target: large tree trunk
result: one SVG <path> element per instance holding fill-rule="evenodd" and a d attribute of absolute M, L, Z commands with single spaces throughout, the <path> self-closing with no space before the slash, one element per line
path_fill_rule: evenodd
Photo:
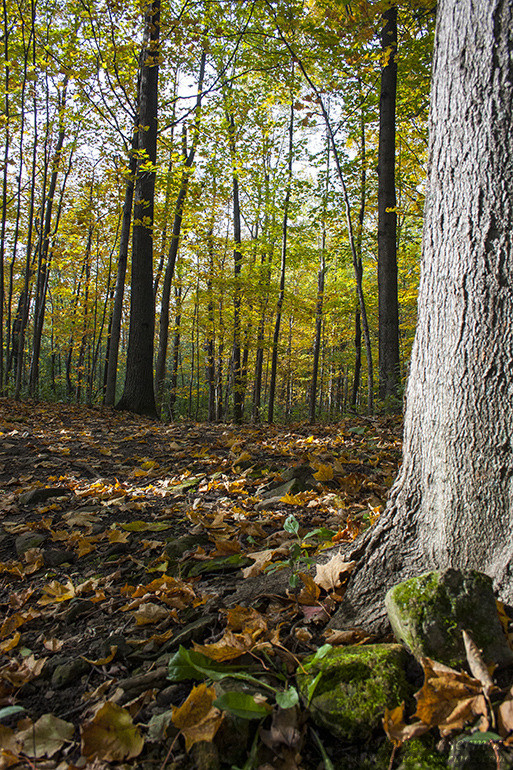
<path fill-rule="evenodd" d="M 403 579 L 433 568 L 477 568 L 492 576 L 501 599 L 513 601 L 513 572 L 511 542 L 513 531 L 513 425 L 510 417 L 513 386 L 513 258 L 513 135 L 511 124 L 513 91 L 510 62 L 513 39 L 513 3 L 500 0 L 440 0 L 438 14 L 431 113 L 430 164 L 417 330 L 408 385 L 402 470 L 394 486 L 385 514 L 354 551 L 360 566 L 332 625 L 358 622 L 377 629 L 386 626 L 383 599 L 387 588 Z"/>
<path fill-rule="evenodd" d="M 160 31 L 160 0 L 154 0 L 145 6 L 145 42 L 142 53 L 139 93 L 139 155 L 135 182 L 133 217 L 130 321 L 125 381 L 123 393 L 117 407 L 151 417 L 157 417 L 153 380 L 153 361 L 155 318 L 153 290 L 153 227 L 157 140 L 157 108 Z"/>

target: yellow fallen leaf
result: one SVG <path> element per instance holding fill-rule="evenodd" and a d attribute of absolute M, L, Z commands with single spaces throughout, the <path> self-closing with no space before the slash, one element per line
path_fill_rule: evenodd
<path fill-rule="evenodd" d="M 313 474 L 313 478 L 320 482 L 331 481 L 334 477 L 334 473 L 332 465 L 322 464 L 317 465 L 317 471 Z"/>
<path fill-rule="evenodd" d="M 172 720 L 175 725 L 184 735 L 187 752 L 196 743 L 202 741 L 211 742 L 220 726 L 223 720 L 223 713 L 212 705 L 216 697 L 215 688 L 209 688 L 204 683 L 194 687 L 185 702 L 179 707 L 173 708 Z"/>
<path fill-rule="evenodd" d="M 18 644 L 20 640 L 21 636 L 20 632 L 17 631 L 14 636 L 0 643 L 0 652 L 4 653 L 4 654 L 10 651 L 15 648 Z"/>
<path fill-rule="evenodd" d="M 107 701 L 98 711 L 90 722 L 80 727 L 81 739 L 81 750 L 83 755 L 89 759 L 97 758 L 108 762 L 119 761 L 136 757 L 141 753 L 144 745 L 144 740 L 128 711 L 115 703 Z"/>
<path fill-rule="evenodd" d="M 52 581 L 43 587 L 43 589 L 46 593 L 38 600 L 38 604 L 45 606 L 52 603 L 56 603 L 69 600 L 75 597 L 75 590 L 71 580 L 68 579 L 67 584 L 62 584 L 57 581 Z"/>
<path fill-rule="evenodd" d="M 60 750 L 65 743 L 71 741 L 74 731 L 74 725 L 58 718 L 51 714 L 44 714 L 36 722 L 25 729 L 17 733 L 16 737 L 23 743 L 23 750 L 26 755 L 33 758 L 52 757 L 56 752 Z"/>

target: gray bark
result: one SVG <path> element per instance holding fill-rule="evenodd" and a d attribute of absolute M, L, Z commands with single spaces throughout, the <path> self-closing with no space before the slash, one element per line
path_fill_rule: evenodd
<path fill-rule="evenodd" d="M 513 48 L 513 3 L 509 0 L 440 0 L 438 12 L 430 125 L 430 170 L 424 234 L 418 323 L 407 390 L 402 470 L 394 486 L 385 513 L 352 552 L 359 560 L 359 569 L 331 625 L 340 626 L 350 622 L 382 630 L 386 624 L 383 601 L 386 588 L 405 578 L 433 568 L 477 568 L 492 576 L 501 599 L 513 601 L 512 535 L 513 531 L 513 424 L 510 417 L 513 392 L 513 258 L 513 131 L 511 121 L 513 94 L 511 55 Z"/>

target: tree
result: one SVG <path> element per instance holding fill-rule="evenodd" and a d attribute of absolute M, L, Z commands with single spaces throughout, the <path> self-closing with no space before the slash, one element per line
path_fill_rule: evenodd
<path fill-rule="evenodd" d="M 124 390 L 117 407 L 152 417 L 157 417 L 153 381 L 153 360 L 155 317 L 153 290 L 153 226 L 157 141 L 157 107 L 160 34 L 160 0 L 153 0 L 145 8 L 145 43 L 142 50 L 139 95 L 139 150 L 134 193 L 130 325 Z"/>
<path fill-rule="evenodd" d="M 513 387 L 513 293 L 513 134 L 511 127 L 510 53 L 513 42 L 513 2 L 485 0 L 478 5 L 468 0 L 440 0 L 438 11 L 431 108 L 430 169 L 424 234 L 418 322 L 406 398 L 403 464 L 383 516 L 353 552 L 359 567 L 344 603 L 331 622 L 336 626 L 352 620 L 377 629 L 385 625 L 383 594 L 390 585 L 433 568 L 477 568 L 492 576 L 501 599 L 513 601 L 512 510 L 513 427 L 511 421 L 511 394 Z"/>
<path fill-rule="evenodd" d="M 397 278 L 397 222 L 395 176 L 396 113 L 397 70 L 396 56 L 397 42 L 397 6 L 393 5 L 383 13 L 383 27 L 381 35 L 381 43 L 384 60 L 381 72 L 379 145 L 378 152 L 378 292 L 379 314 L 378 332 L 379 340 L 379 397 L 384 400 L 398 396 L 400 358 L 399 360 L 399 316 Z"/>

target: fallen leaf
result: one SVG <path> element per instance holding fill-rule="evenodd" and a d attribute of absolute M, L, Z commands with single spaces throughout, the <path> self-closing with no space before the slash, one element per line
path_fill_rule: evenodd
<path fill-rule="evenodd" d="M 38 604 L 45 606 L 49 604 L 67 601 L 75 597 L 75 590 L 71 580 L 68 579 L 67 584 L 62 584 L 55 580 L 44 586 L 43 590 L 47 592 L 38 600 Z"/>
<path fill-rule="evenodd" d="M 415 696 L 417 700 L 417 709 L 414 715 L 430 727 L 438 726 L 443 735 L 453 730 L 462 728 L 466 722 L 478 715 L 486 712 L 486 703 L 482 693 L 482 687 L 480 682 L 463 672 L 459 672 L 452 669 L 428 658 L 420 660 L 424 670 L 425 681 L 422 688 Z"/>
<path fill-rule="evenodd" d="M 404 702 L 395 708 L 390 710 L 386 707 L 383 722 L 383 727 L 389 739 L 398 747 L 399 747 L 406 741 L 419 736 L 427 732 L 430 728 L 429 726 L 420 721 L 409 725 L 405 724 L 404 719 Z"/>
<path fill-rule="evenodd" d="M 23 744 L 23 750 L 26 755 L 33 758 L 52 757 L 56 752 L 60 750 L 65 743 L 71 741 L 74 731 L 74 725 L 58 718 L 51 714 L 44 714 L 36 722 L 27 728 L 18 732 L 16 736 Z"/>
<path fill-rule="evenodd" d="M 482 684 L 484 694 L 489 696 L 491 691 L 494 687 L 493 681 L 479 649 L 470 635 L 465 629 L 462 633 L 467 659 L 471 673 Z"/>
<path fill-rule="evenodd" d="M 209 688 L 204 683 L 194 687 L 185 702 L 179 707 L 173 708 L 172 720 L 175 725 L 184 735 L 187 752 L 196 743 L 202 741 L 212 741 L 223 720 L 223 714 L 213 704 L 216 697 L 215 688 Z"/>
<path fill-rule="evenodd" d="M 350 574 L 356 565 L 355 561 L 346 562 L 340 552 L 333 555 L 331 559 L 324 564 L 318 564 L 316 570 L 315 583 L 328 592 L 332 591 L 341 585 L 341 575 Z"/>
<path fill-rule="evenodd" d="M 127 710 L 114 703 L 107 701 L 97 712 L 92 720 L 80 728 L 82 754 L 89 759 L 98 758 L 107 761 L 120 761 L 137 757 L 142 751 L 144 744 L 144 740 Z"/>
<path fill-rule="evenodd" d="M 166 618 L 170 615 L 170 611 L 166 608 L 151 602 L 146 602 L 148 603 L 141 604 L 137 610 L 133 614 L 137 626 L 146 625 L 156 623 Z"/>

